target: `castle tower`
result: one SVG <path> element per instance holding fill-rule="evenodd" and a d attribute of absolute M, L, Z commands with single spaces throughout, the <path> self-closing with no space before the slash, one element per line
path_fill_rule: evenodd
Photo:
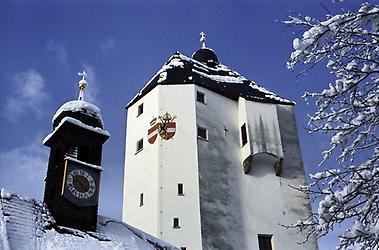
<path fill-rule="evenodd" d="M 128 112 L 126 142 L 124 188 L 123 220 L 160 238 L 187 250 L 214 249 L 242 249 L 246 250 L 291 249 L 318 249 L 314 238 L 306 245 L 299 245 L 295 242 L 302 240 L 302 236 L 283 228 L 278 224 L 290 224 L 311 213 L 307 198 L 304 194 L 294 191 L 289 185 L 296 186 L 305 183 L 304 174 L 294 115 L 294 103 L 266 90 L 237 72 L 220 63 L 214 51 L 205 45 L 205 33 L 201 33 L 202 48 L 194 53 L 191 58 L 177 52 L 173 54 L 159 71 L 127 105 Z"/>
<path fill-rule="evenodd" d="M 79 83 L 79 87 L 80 91 L 78 100 L 70 101 L 62 105 L 53 117 L 53 132 L 44 139 L 43 144 L 51 148 L 50 153 L 45 185 L 44 200 L 58 225 L 83 230 L 96 230 L 100 182 L 102 147 L 103 143 L 110 137 L 109 133 L 105 131 L 99 108 L 92 104 L 84 101 L 84 89 L 87 87 L 86 74 L 83 70 L 83 73 L 79 73 L 82 77 Z"/>

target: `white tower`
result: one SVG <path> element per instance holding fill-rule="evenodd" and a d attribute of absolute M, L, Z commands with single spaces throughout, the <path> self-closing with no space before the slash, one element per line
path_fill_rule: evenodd
<path fill-rule="evenodd" d="M 301 236 L 280 226 L 296 222 L 298 218 L 310 215 L 307 196 L 292 189 L 288 185 L 296 186 L 305 182 L 304 173 L 297 135 L 294 113 L 294 103 L 266 90 L 220 63 L 215 53 L 205 46 L 205 34 L 201 35 L 202 48 L 190 58 L 178 52 L 171 56 L 160 70 L 128 104 L 124 189 L 123 220 L 155 236 L 187 250 L 214 249 L 261 249 L 318 249 L 314 238 L 306 245 L 299 245 L 295 242 L 303 240 Z"/>

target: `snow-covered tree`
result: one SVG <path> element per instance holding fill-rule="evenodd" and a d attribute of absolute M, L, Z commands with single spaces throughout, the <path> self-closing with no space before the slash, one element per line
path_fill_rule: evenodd
<path fill-rule="evenodd" d="M 291 227 L 309 235 L 316 233 L 318 237 L 324 236 L 332 231 L 338 223 L 347 227 L 346 231 L 340 235 L 340 243 L 337 249 L 349 249 L 357 246 L 361 249 L 379 249 L 379 135 L 378 131 L 379 115 L 379 5 L 372 5 L 364 3 L 357 12 L 347 12 L 336 15 L 327 15 L 324 21 L 306 16 L 291 16 L 283 23 L 302 29 L 302 37 L 293 40 L 294 50 L 286 67 L 293 69 L 296 65 L 308 71 L 317 64 L 325 64 L 336 81 L 329 83 L 329 87 L 314 93 L 305 92 L 303 98 L 314 101 L 316 106 L 316 111 L 313 115 L 309 115 L 309 128 L 312 133 L 322 133 L 330 135 L 330 147 L 323 152 L 323 159 L 320 164 L 323 168 L 321 172 L 311 175 L 311 185 L 298 187 L 300 191 L 307 193 L 313 201 L 319 201 L 318 211 L 313 213 L 309 218 L 303 218 Z M 333 162 L 335 166 L 330 167 Z"/>

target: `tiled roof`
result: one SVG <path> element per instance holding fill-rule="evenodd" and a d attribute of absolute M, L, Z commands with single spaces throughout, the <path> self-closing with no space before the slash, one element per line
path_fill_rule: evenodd
<path fill-rule="evenodd" d="M 158 85 L 190 84 L 194 84 L 211 90 L 232 99 L 236 100 L 241 96 L 249 100 L 267 103 L 294 105 L 295 103 L 289 100 L 283 98 L 259 86 L 255 82 L 244 77 L 237 72 L 218 62 L 214 53 L 209 49 L 202 49 L 194 54 L 195 59 L 187 57 L 179 52 L 174 53 L 158 72 L 152 78 L 134 98 L 127 104 L 127 108 L 132 105 Z M 206 59 L 213 54 L 215 58 Z M 202 62 L 197 60 L 203 60 Z"/>
<path fill-rule="evenodd" d="M 97 232 L 85 232 L 74 229 L 57 226 L 53 218 L 44 204 L 33 199 L 27 199 L 15 194 L 10 194 L 1 188 L 0 203 L 0 248 L 5 250 L 12 249 L 22 250 L 25 249 L 99 249 L 139 249 L 143 250 L 152 249 L 165 249 L 169 250 L 178 248 L 162 241 L 127 224 L 120 221 L 100 216 L 98 218 Z"/>

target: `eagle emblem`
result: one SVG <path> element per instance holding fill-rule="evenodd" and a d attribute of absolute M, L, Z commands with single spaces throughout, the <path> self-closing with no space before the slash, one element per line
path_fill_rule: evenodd
<path fill-rule="evenodd" d="M 172 139 L 176 132 L 176 122 L 174 122 L 175 117 L 177 116 L 172 116 L 167 112 L 162 116 L 158 116 L 158 118 L 154 117 L 150 123 L 150 128 L 148 131 L 148 140 L 150 144 L 153 144 L 156 140 L 158 136 L 159 135 L 162 139 L 167 140 Z"/>

